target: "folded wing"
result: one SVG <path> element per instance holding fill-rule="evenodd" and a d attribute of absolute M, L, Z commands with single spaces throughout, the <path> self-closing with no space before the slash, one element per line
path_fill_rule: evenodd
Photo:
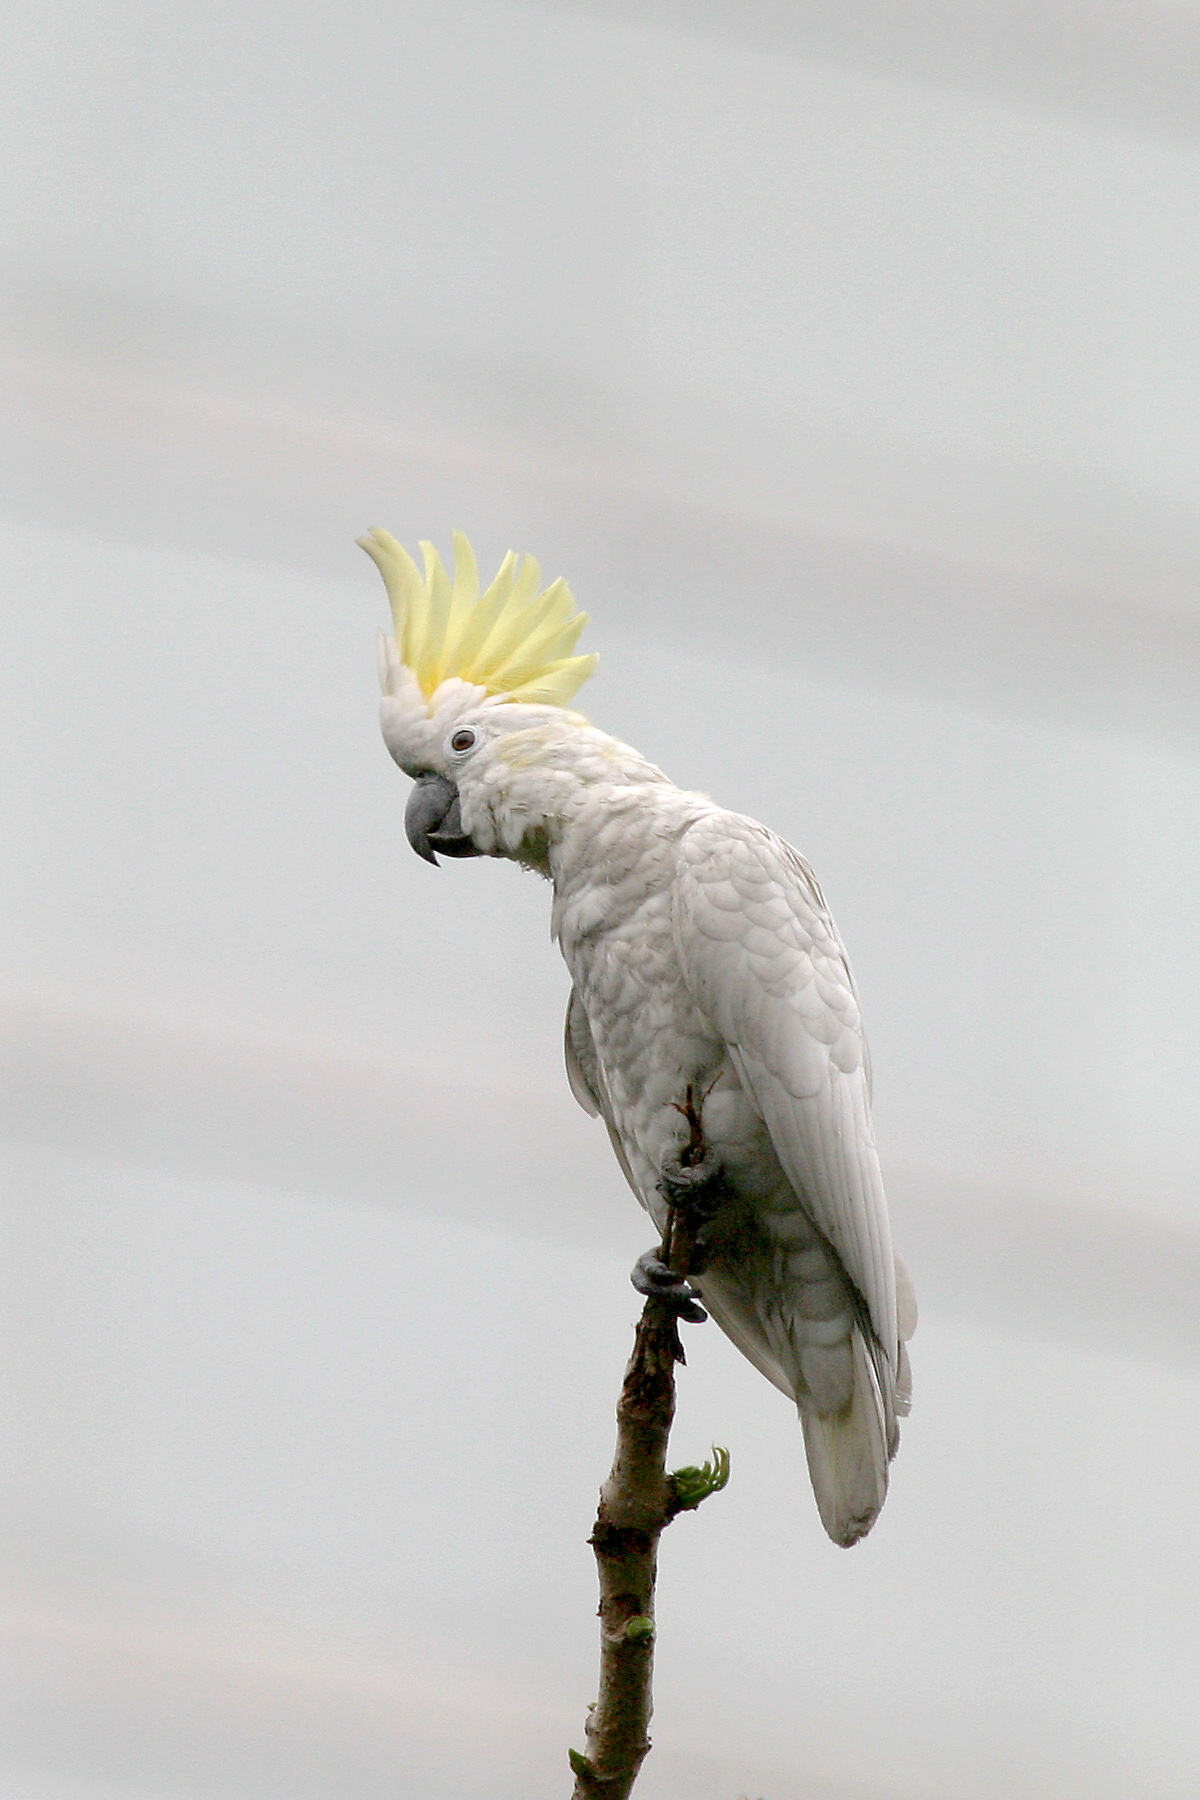
<path fill-rule="evenodd" d="M 676 945 L 693 997 L 726 1041 L 743 1083 L 766 1126 L 777 1156 L 803 1208 L 835 1250 L 863 1304 L 864 1322 L 891 1428 L 895 1413 L 900 1360 L 895 1265 L 883 1188 L 870 1120 L 870 1072 L 855 990 L 846 957 L 817 882 L 802 857 L 766 828 L 739 815 L 715 811 L 693 825 L 683 840 L 675 909 Z"/>

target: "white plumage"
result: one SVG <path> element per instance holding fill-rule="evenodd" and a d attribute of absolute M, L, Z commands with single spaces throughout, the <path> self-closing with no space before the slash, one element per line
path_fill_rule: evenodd
<path fill-rule="evenodd" d="M 573 980 L 566 1030 L 567 1073 L 580 1104 L 604 1120 L 628 1183 L 661 1230 L 666 1208 L 657 1184 L 689 1139 L 683 1097 L 698 1095 L 704 1140 L 721 1167 L 726 1198 L 711 1230 L 710 1263 L 693 1281 L 718 1324 L 757 1367 L 798 1405 L 817 1506 L 829 1536 L 848 1546 L 869 1530 L 883 1502 L 910 1385 L 905 1342 L 916 1321 L 911 1286 L 894 1257 L 870 1117 L 870 1072 L 854 985 L 840 940 L 812 871 L 797 853 L 762 825 L 676 787 L 635 752 L 556 704 L 526 704 L 458 672 L 426 693 L 392 644 L 384 661 L 383 730 L 393 757 L 434 796 L 439 836 L 409 825 L 417 848 L 507 856 L 536 868 L 554 883 L 553 929 Z"/>

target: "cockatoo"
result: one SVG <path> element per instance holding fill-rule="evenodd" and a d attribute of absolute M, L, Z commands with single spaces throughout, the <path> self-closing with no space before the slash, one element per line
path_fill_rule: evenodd
<path fill-rule="evenodd" d="M 552 929 L 572 977 L 564 1045 L 570 1086 L 583 1109 L 603 1120 L 625 1178 L 661 1233 L 673 1204 L 696 1203 L 699 1249 L 685 1282 L 650 1251 L 634 1270 L 635 1285 L 701 1320 L 707 1311 L 750 1362 L 797 1404 L 819 1516 L 833 1541 L 849 1547 L 869 1530 L 882 1506 L 911 1382 L 905 1344 L 916 1321 L 911 1285 L 894 1252 L 870 1116 L 870 1075 L 856 992 L 844 950 L 816 879 L 804 858 L 765 826 L 675 785 L 635 750 L 597 729 L 567 705 L 598 659 L 574 652 L 585 618 L 562 579 L 541 592 L 538 563 L 509 554 L 483 594 L 470 542 L 456 532 L 453 576 L 426 542 L 423 573 L 393 536 L 378 528 L 360 541 L 384 575 L 395 631 L 380 638 L 381 731 L 392 758 L 415 783 L 406 808 L 406 834 L 422 857 L 504 856 L 543 874 L 553 885 Z"/>

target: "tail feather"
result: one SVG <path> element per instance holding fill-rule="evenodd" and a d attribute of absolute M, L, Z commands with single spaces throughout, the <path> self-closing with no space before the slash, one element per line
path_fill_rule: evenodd
<path fill-rule="evenodd" d="M 886 1416 L 873 1357 L 857 1327 L 853 1339 L 855 1380 L 850 1400 L 838 1413 L 820 1414 L 800 1402 L 800 1414 L 810 1475 L 822 1523 L 833 1541 L 848 1548 L 869 1531 L 885 1500 L 888 1484 L 889 1440 L 895 1436 Z"/>
<path fill-rule="evenodd" d="M 804 1366 L 816 1353 L 807 1349 L 798 1367 L 769 1340 L 753 1302 L 720 1268 L 704 1272 L 697 1284 L 714 1320 L 767 1379 L 798 1403 L 810 1476 L 823 1526 L 835 1543 L 849 1547 L 869 1532 L 887 1496 L 889 1463 L 899 1442 L 898 1418 L 910 1411 L 912 1378 L 905 1341 L 917 1322 L 911 1282 L 902 1264 L 898 1266 L 899 1336 L 895 1366 L 855 1325 L 849 1341 L 833 1347 L 843 1354 L 849 1347 L 852 1382 L 849 1400 L 838 1410 L 816 1410 Z"/>
<path fill-rule="evenodd" d="M 902 1258 L 897 1252 L 895 1259 L 898 1330 L 899 1339 L 895 1404 L 896 1414 L 907 1417 L 911 1409 L 912 1391 L 912 1374 L 907 1345 L 916 1330 L 918 1318 L 916 1295 L 911 1276 Z"/>

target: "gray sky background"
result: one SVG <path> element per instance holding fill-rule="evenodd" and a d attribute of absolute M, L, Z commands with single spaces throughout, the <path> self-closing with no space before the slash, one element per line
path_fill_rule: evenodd
<path fill-rule="evenodd" d="M 572 581 L 603 659 L 584 706 L 676 777 L 776 826 L 813 860 L 851 950 L 875 1057 L 878 1125 L 897 1229 L 922 1298 L 914 1406 L 881 1524 L 851 1555 L 820 1533 L 789 1408 L 714 1331 L 692 1333 L 674 1449 L 680 1462 L 730 1444 L 732 1486 L 664 1540 L 656 1741 L 641 1800 L 1188 1800 L 1199 1790 L 1200 1212 L 1200 354 L 1200 6 L 671 0 L 549 5 L 152 6 L 10 7 L 1 75 L 0 381 L 4 974 L 0 1006 L 8 1351 L 5 1560 L 10 1647 L 0 1785 L 15 1800 L 532 1800 L 562 1794 L 596 1674 L 591 1518 L 636 1301 L 626 1275 L 648 1231 L 560 1069 L 566 974 L 548 939 L 548 892 L 506 866 L 424 867 L 403 842 L 405 783 L 378 741 L 372 640 L 385 599 L 353 537 L 378 522 L 409 542 L 467 528 L 485 566 L 513 545 Z"/>

